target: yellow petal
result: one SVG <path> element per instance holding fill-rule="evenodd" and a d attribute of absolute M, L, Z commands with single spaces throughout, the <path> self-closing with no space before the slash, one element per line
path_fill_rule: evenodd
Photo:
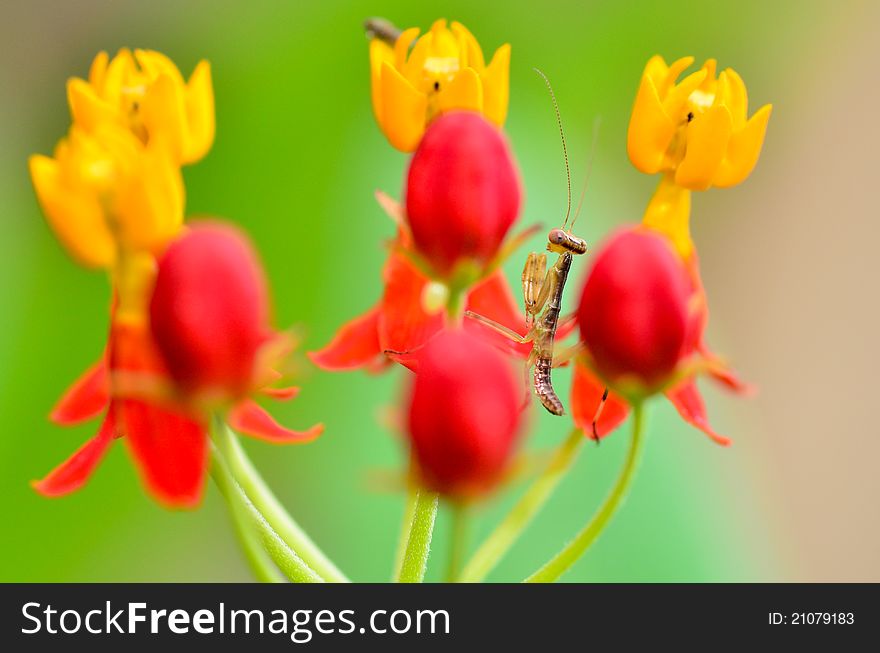
<path fill-rule="evenodd" d="M 128 49 L 122 48 L 110 62 L 104 75 L 103 86 L 101 90 L 101 97 L 107 102 L 112 105 L 117 106 L 121 105 L 122 99 L 123 87 L 127 86 L 127 82 L 135 71 L 135 64 L 131 53 Z"/>
<path fill-rule="evenodd" d="M 717 65 L 717 60 L 709 58 L 705 61 L 701 69 L 707 73 L 701 85 L 701 91 L 710 92 L 716 80 L 715 80 Z"/>
<path fill-rule="evenodd" d="M 658 92 L 661 98 L 665 97 L 676 84 L 676 80 L 683 71 L 692 65 L 694 61 L 694 57 L 689 56 L 680 58 L 671 64 L 668 69 L 662 83 L 658 84 Z"/>
<path fill-rule="evenodd" d="M 187 118 L 185 101 L 182 87 L 174 81 L 172 77 L 163 73 L 150 86 L 143 99 L 141 110 L 143 122 L 150 140 L 157 139 L 163 142 L 178 162 L 183 162 Z"/>
<path fill-rule="evenodd" d="M 426 91 L 429 83 L 426 68 L 428 57 L 433 56 L 431 51 L 433 39 L 433 35 L 429 32 L 417 40 L 410 51 L 406 60 L 402 67 L 398 67 L 399 72 L 416 88 L 422 91 Z"/>
<path fill-rule="evenodd" d="M 407 59 L 407 55 L 411 44 L 418 36 L 420 29 L 413 27 L 405 30 L 401 33 L 396 42 L 394 47 L 395 63 L 395 67 L 399 70 L 403 69 Z"/>
<path fill-rule="evenodd" d="M 210 63 L 203 59 L 195 68 L 187 84 L 185 95 L 186 112 L 188 129 L 188 141 L 183 157 L 183 163 L 191 163 L 199 160 L 208 152 L 212 145 L 215 135 L 215 106 Z"/>
<path fill-rule="evenodd" d="M 106 102 L 100 98 L 90 84 L 79 78 L 70 78 L 67 84 L 67 93 L 72 119 L 74 123 L 89 131 L 93 130 L 99 125 L 106 122 L 119 123 L 122 117 L 117 107 Z"/>
<path fill-rule="evenodd" d="M 458 41 L 451 31 L 447 28 L 445 19 L 438 19 L 432 25 L 429 33 L 431 37 L 431 56 L 443 58 L 460 58 L 461 54 Z"/>
<path fill-rule="evenodd" d="M 666 88 L 669 69 L 663 57 L 659 55 L 654 55 L 646 64 L 642 76 L 650 77 L 658 91 Z"/>
<path fill-rule="evenodd" d="M 163 75 L 169 76 L 176 85 L 183 87 L 185 83 L 182 75 L 174 62 L 165 55 L 157 51 L 139 49 L 135 51 L 135 58 L 137 62 L 150 79 L 155 79 Z"/>
<path fill-rule="evenodd" d="M 91 64 L 88 79 L 89 84 L 93 86 L 99 93 L 103 85 L 104 79 L 106 73 L 109 60 L 108 53 L 105 51 L 101 51 L 96 56 Z"/>
<path fill-rule="evenodd" d="M 453 21 L 450 26 L 451 32 L 458 37 L 460 46 L 460 57 L 462 61 L 462 67 L 470 67 L 475 69 L 478 73 L 482 73 L 485 68 L 485 63 L 482 51 L 477 40 L 469 30 L 463 25 L 457 21 Z"/>
<path fill-rule="evenodd" d="M 470 68 L 465 68 L 458 73 L 439 95 L 438 100 L 438 106 L 439 112 L 454 110 L 466 110 L 482 112 L 483 108 L 483 94 L 482 85 L 476 72 Z"/>
<path fill-rule="evenodd" d="M 667 237 L 684 260 L 688 260 L 694 249 L 690 234 L 689 226 L 690 206 L 690 191 L 677 185 L 670 175 L 664 175 L 647 207 L 642 221 L 643 225 Z"/>
<path fill-rule="evenodd" d="M 733 121 L 733 128 L 734 132 L 741 130 L 745 125 L 748 114 L 748 99 L 746 86 L 741 78 L 733 69 L 729 68 L 722 72 L 719 78 L 720 86 L 719 90 L 723 97 L 723 102 L 730 110 Z"/>
<path fill-rule="evenodd" d="M 120 239 L 130 251 L 158 251 L 178 233 L 183 220 L 184 190 L 179 168 L 166 150 L 158 145 L 151 145 L 142 154 L 139 172 L 119 195 L 115 207 L 120 228 Z"/>
<path fill-rule="evenodd" d="M 394 56 L 392 48 L 385 42 L 377 38 L 371 40 L 369 48 L 371 80 L 371 96 L 373 111 L 377 122 L 381 123 L 382 119 L 381 90 L 381 67 L 383 62 L 392 63 Z"/>
<path fill-rule="evenodd" d="M 509 68 L 511 48 L 509 44 L 503 44 L 495 53 L 489 65 L 481 76 L 483 91 L 483 111 L 487 118 L 498 126 L 503 126 L 507 115 L 509 99 Z"/>
<path fill-rule="evenodd" d="M 732 134 L 725 156 L 712 182 L 716 186 L 722 188 L 733 186 L 745 180 L 754 168 L 760 155 L 768 123 L 772 110 L 772 105 L 767 104 L 763 107 L 748 121 L 743 129 Z"/>
<path fill-rule="evenodd" d="M 116 249 L 114 238 L 107 226 L 103 212 L 97 198 L 89 192 L 76 192 L 63 185 L 58 163 L 54 160 L 38 154 L 29 159 L 30 172 L 38 200 L 51 228 L 74 259 L 89 267 L 109 267 L 115 261 Z"/>
<path fill-rule="evenodd" d="M 671 120 L 677 123 L 684 122 L 686 115 L 685 109 L 687 105 L 689 97 L 702 83 L 706 79 L 707 72 L 704 68 L 688 76 L 678 84 L 671 88 L 668 94 L 663 99 L 663 108 L 665 112 Z"/>
<path fill-rule="evenodd" d="M 686 153 L 675 173 L 675 183 L 690 190 L 705 190 L 709 188 L 719 168 L 727 150 L 730 139 L 732 123 L 729 110 L 723 106 L 713 106 L 686 126 Z"/>
<path fill-rule="evenodd" d="M 665 153 L 668 148 L 678 126 L 669 118 L 664 110 L 653 81 L 648 75 L 643 75 L 632 112 L 627 135 L 627 149 L 630 160 L 637 169 L 645 173 L 652 174 L 660 171 Z"/>
<path fill-rule="evenodd" d="M 381 78 L 382 106 L 383 114 L 380 127 L 393 146 L 400 150 L 407 152 L 415 150 L 424 132 L 427 107 L 427 98 L 425 94 L 418 91 L 396 70 L 385 61 L 382 65 Z"/>

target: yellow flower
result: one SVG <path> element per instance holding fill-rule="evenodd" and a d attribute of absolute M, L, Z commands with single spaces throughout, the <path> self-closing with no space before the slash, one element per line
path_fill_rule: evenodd
<path fill-rule="evenodd" d="M 413 151 L 417 146 L 427 125 L 441 112 L 456 109 L 478 111 L 500 127 L 505 122 L 508 106 L 510 45 L 506 44 L 497 49 L 489 65 L 485 64 L 481 48 L 471 33 L 460 23 L 452 22 L 448 29 L 445 20 L 440 19 L 433 24 L 430 31 L 417 40 L 419 28 L 410 28 L 401 33 L 393 47 L 380 38 L 373 38 L 370 43 L 371 89 L 373 110 L 380 127 L 393 146 L 403 151 Z"/>
<path fill-rule="evenodd" d="M 192 163 L 203 157 L 212 146 L 215 130 L 214 103 L 210 64 L 203 60 L 197 65 L 189 80 L 185 81 L 175 64 L 163 54 L 154 51 L 121 49 L 111 61 L 106 52 L 99 53 L 93 61 L 87 80 L 72 77 L 68 83 L 68 98 L 74 123 L 89 132 L 108 122 L 127 128 L 145 144 L 160 140 L 169 150 L 178 164 Z"/>
<path fill-rule="evenodd" d="M 183 221 L 184 191 L 180 170 L 166 149 L 153 142 L 145 144 L 128 129 L 112 122 L 95 124 L 91 132 L 75 124 L 66 139 L 60 141 L 52 158 L 36 154 L 29 159 L 30 172 L 39 202 L 52 229 L 74 258 L 86 266 L 111 268 L 117 264 L 121 254 L 158 250 L 177 234 Z"/>
<path fill-rule="evenodd" d="M 629 125 L 627 146 L 630 159 L 637 169 L 646 173 L 668 172 L 673 174 L 675 184 L 691 190 L 704 190 L 712 186 L 729 187 L 742 182 L 751 172 L 758 160 L 772 108 L 768 103 L 749 119 L 746 87 L 738 74 L 729 68 L 715 76 L 716 62 L 712 59 L 707 60 L 701 69 L 677 82 L 679 75 L 694 62 L 693 57 L 685 57 L 668 66 L 660 56 L 655 56 L 646 64 Z"/>

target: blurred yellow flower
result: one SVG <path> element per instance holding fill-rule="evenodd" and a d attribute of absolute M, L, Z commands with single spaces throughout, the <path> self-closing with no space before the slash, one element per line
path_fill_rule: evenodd
<path fill-rule="evenodd" d="M 108 122 L 126 127 L 145 144 L 160 141 L 167 147 L 178 164 L 192 163 L 202 158 L 212 146 L 215 132 L 214 101 L 210 65 L 205 59 L 197 65 L 189 80 L 185 81 L 176 65 L 164 55 L 154 51 L 121 49 L 112 60 L 102 51 L 93 61 L 87 80 L 72 77 L 68 83 L 68 98 L 74 124 L 89 132 Z"/>
<path fill-rule="evenodd" d="M 646 65 L 635 102 L 629 126 L 627 146 L 630 159 L 637 169 L 650 174 L 661 172 L 672 173 L 676 185 L 692 190 L 704 190 L 712 186 L 729 187 L 742 182 L 751 172 L 758 160 L 772 108 L 768 103 L 749 119 L 746 87 L 738 74 L 729 67 L 716 77 L 716 61 L 708 59 L 701 69 L 677 82 L 679 75 L 694 62 L 693 57 L 685 57 L 668 66 L 662 57 L 654 56 Z"/>
<path fill-rule="evenodd" d="M 380 127 L 393 146 L 403 151 L 413 151 L 417 146 L 428 123 L 441 112 L 456 109 L 478 111 L 500 127 L 505 121 L 508 107 L 510 44 L 503 44 L 495 53 L 490 63 L 486 66 L 481 48 L 472 34 L 460 23 L 454 22 L 447 28 L 445 20 L 440 19 L 433 24 L 429 32 L 417 39 L 420 30 L 413 27 L 402 32 L 393 47 L 379 37 L 373 38 L 370 43 L 371 89 L 373 110 Z"/>
<path fill-rule="evenodd" d="M 152 141 L 145 144 L 128 129 L 113 122 L 96 123 L 90 132 L 75 123 L 67 137 L 59 142 L 53 157 L 34 155 L 29 159 L 30 172 L 39 202 L 53 231 L 75 259 L 86 266 L 110 268 L 116 266 L 122 253 L 155 252 L 177 234 L 183 221 L 184 189 L 179 167 L 165 148 Z"/>

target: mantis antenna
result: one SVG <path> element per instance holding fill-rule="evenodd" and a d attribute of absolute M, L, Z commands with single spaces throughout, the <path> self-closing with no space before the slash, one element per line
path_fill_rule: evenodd
<path fill-rule="evenodd" d="M 570 229 L 574 227 L 574 224 L 580 214 L 591 174 L 594 159 L 598 141 L 599 132 L 602 120 L 600 116 L 596 116 L 593 125 L 593 130 L 592 141 L 587 169 L 578 204 L 574 217 L 570 226 Z"/>
<path fill-rule="evenodd" d="M 542 77 L 547 87 L 551 97 L 557 121 L 562 144 L 566 172 L 567 184 L 567 205 L 566 216 L 563 225 L 563 229 L 565 229 L 571 214 L 572 203 L 571 180 L 570 168 L 566 142 L 558 104 L 551 84 L 547 76 L 539 69 L 536 66 L 533 70 Z"/>

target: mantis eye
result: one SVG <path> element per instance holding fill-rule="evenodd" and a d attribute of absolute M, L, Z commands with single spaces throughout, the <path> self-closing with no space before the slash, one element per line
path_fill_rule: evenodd
<path fill-rule="evenodd" d="M 566 240 L 566 236 L 564 232 L 560 229 L 552 229 L 548 236 L 548 240 L 552 243 L 558 245 L 563 244 Z"/>

